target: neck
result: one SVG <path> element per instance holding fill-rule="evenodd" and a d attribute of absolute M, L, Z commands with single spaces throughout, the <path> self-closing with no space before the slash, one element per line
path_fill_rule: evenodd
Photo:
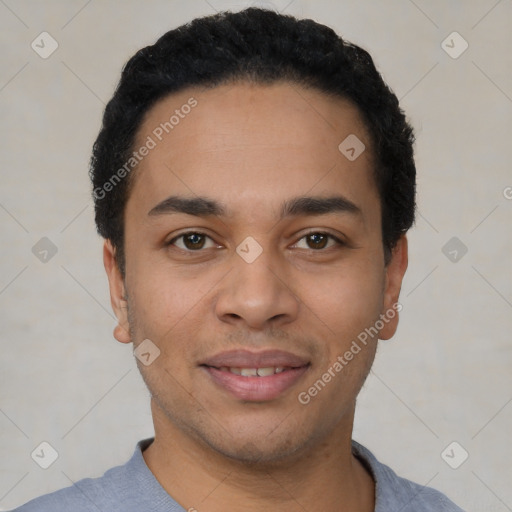
<path fill-rule="evenodd" d="M 329 437 L 284 461 L 263 464 L 257 463 L 249 464 L 226 457 L 166 420 L 160 420 L 153 414 L 155 422 L 155 440 L 143 453 L 146 464 L 166 491 L 187 510 L 215 512 L 225 511 L 228 507 L 232 512 L 261 512 L 274 509 L 285 509 L 291 512 L 315 511 L 358 512 L 374 512 L 375 485 L 371 476 L 358 459 L 353 456 L 351 450 L 353 412 L 347 429 L 342 425 L 331 433 Z"/>

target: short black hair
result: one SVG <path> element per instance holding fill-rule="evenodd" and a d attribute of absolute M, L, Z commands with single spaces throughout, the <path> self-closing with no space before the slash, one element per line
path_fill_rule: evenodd
<path fill-rule="evenodd" d="M 127 173 L 126 163 L 132 159 L 136 135 L 144 116 L 157 101 L 170 94 L 195 86 L 210 88 L 235 81 L 247 81 L 258 84 L 269 84 L 280 81 L 314 88 L 329 95 L 350 100 L 357 106 L 370 134 L 375 165 L 374 175 L 381 201 L 382 233 L 386 265 L 397 240 L 413 225 L 415 213 L 415 182 L 416 172 L 413 154 L 414 134 L 395 95 L 383 80 L 367 51 L 343 39 L 330 28 L 309 19 L 300 19 L 259 8 L 248 8 L 239 12 L 223 12 L 199 18 L 166 33 L 153 44 L 140 50 L 126 63 L 114 95 L 105 108 L 102 127 L 94 144 L 89 175 L 92 181 L 97 231 L 103 237 L 110 240 L 115 249 L 116 260 L 123 276 L 125 269 L 124 238 L 124 214 L 133 176 Z"/>

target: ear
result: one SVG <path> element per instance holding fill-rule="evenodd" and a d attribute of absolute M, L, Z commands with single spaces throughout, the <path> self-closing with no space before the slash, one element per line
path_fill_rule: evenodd
<path fill-rule="evenodd" d="M 386 268 L 383 308 L 381 315 L 384 315 L 384 327 L 380 330 L 379 339 L 386 340 L 390 339 L 395 334 L 398 324 L 398 318 L 401 307 L 398 303 L 399 296 L 403 278 L 408 265 L 408 247 L 406 235 L 402 235 L 393 249 L 391 258 Z"/>
<path fill-rule="evenodd" d="M 124 281 L 115 258 L 115 250 L 110 240 L 105 240 L 103 248 L 103 260 L 109 283 L 111 303 L 114 312 L 118 320 L 118 324 L 115 328 L 113 333 L 115 338 L 122 343 L 131 343 L 129 331 L 127 302 L 125 298 L 125 288 Z"/>

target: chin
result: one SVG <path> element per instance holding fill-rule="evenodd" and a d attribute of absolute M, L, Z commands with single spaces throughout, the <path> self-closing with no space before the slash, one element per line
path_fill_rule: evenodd
<path fill-rule="evenodd" d="M 215 432 L 211 429 L 194 429 L 194 435 L 201 442 L 205 444 L 216 453 L 235 462 L 256 467 L 260 466 L 262 469 L 290 464 L 296 459 L 302 458 L 308 450 L 312 450 L 316 437 L 322 437 L 296 425 L 287 424 L 283 422 L 268 428 L 252 428 L 246 425 Z"/>
<path fill-rule="evenodd" d="M 209 443 L 210 447 L 223 456 L 237 462 L 247 465 L 264 468 L 286 464 L 292 462 L 296 455 L 302 451 L 304 444 L 288 438 L 279 442 L 270 442 L 267 440 L 262 440 L 247 441 L 239 440 L 235 443 L 232 442 L 224 445 Z"/>

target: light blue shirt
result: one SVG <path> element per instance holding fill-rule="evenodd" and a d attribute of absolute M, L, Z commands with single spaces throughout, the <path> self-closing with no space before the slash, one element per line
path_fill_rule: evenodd
<path fill-rule="evenodd" d="M 10 512 L 187 512 L 162 487 L 145 463 L 142 453 L 152 442 L 153 438 L 139 441 L 132 457 L 126 464 L 112 468 L 101 477 L 93 479 L 89 478 L 78 481 L 74 485 L 37 498 Z M 352 440 L 352 451 L 372 474 L 376 484 L 376 499 L 375 512 L 464 512 L 444 495 L 434 489 L 422 486 L 397 476 L 388 466 L 380 463 L 368 449 Z"/>

